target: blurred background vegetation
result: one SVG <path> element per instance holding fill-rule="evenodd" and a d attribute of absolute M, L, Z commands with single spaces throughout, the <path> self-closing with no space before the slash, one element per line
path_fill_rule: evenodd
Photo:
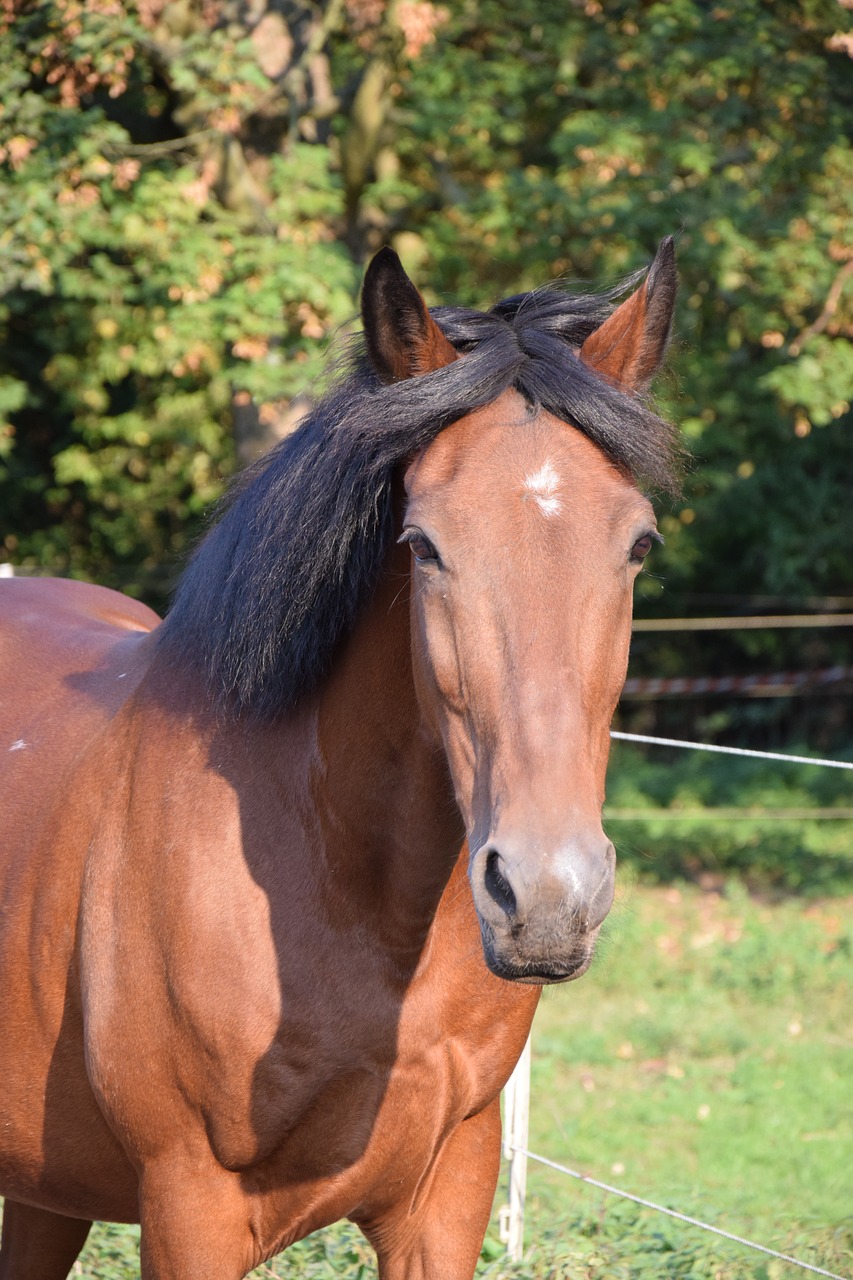
<path fill-rule="evenodd" d="M 270 0 L 0 0 L 0 562 L 115 585 L 163 609 L 182 560 L 229 474 L 292 428 L 317 384 L 331 340 L 352 325 L 364 260 L 390 242 L 430 301 L 488 305 L 504 295 L 560 278 L 584 288 L 607 285 L 649 261 L 661 236 L 676 233 L 682 286 L 670 372 L 657 390 L 664 410 L 682 421 L 693 459 L 682 503 L 658 509 L 665 540 L 638 589 L 639 618 L 853 611 L 853 236 L 852 0 Z M 534 1140 L 555 1156 L 696 1212 L 848 1273 L 853 1249 L 849 1220 L 849 1041 L 851 838 L 849 773 L 640 752 L 619 742 L 609 783 L 608 827 L 644 892 L 634 894 L 630 869 L 611 928 L 613 963 L 543 1006 L 534 1089 Z M 536 1246 L 518 1277 L 773 1277 L 782 1271 L 681 1230 L 585 1199 L 533 1180 Z M 622 701 L 621 728 L 853 757 L 853 687 L 849 678 L 799 696 L 645 698 Z M 851 664 L 849 628 L 637 634 L 631 676 L 688 677 L 815 671 Z M 368 1276 L 374 1264 L 351 1232 L 335 1231 L 302 1244 L 263 1274 Z M 93 1239 L 82 1274 L 113 1279 L 138 1274 L 133 1231 L 105 1227 Z M 482 1275 L 507 1274 L 495 1233 L 486 1242 Z"/>
<path fill-rule="evenodd" d="M 683 502 L 659 510 L 666 542 L 639 583 L 639 617 L 853 610 L 853 435 L 849 393 L 853 379 L 853 85 L 851 0 L 720 0 L 445 0 L 2 0 L 0 21 L 0 555 L 22 571 L 54 571 L 117 586 L 163 609 L 185 553 L 230 472 L 289 430 L 304 409 L 333 338 L 352 324 L 364 259 L 390 241 L 430 300 L 488 305 L 503 295 L 560 278 L 585 288 L 611 283 L 649 260 L 663 234 L 677 234 L 682 288 L 670 373 L 658 390 L 664 409 L 682 422 L 693 459 Z M 852 682 L 815 687 L 807 696 L 624 700 L 621 727 L 777 747 L 805 743 L 828 754 L 853 744 Z M 631 675 L 660 677 L 815 671 L 850 664 L 849 628 L 638 634 Z"/>

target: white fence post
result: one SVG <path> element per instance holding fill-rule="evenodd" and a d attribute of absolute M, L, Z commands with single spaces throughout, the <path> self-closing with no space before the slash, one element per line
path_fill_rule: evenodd
<path fill-rule="evenodd" d="M 504 1090 L 504 1156 L 509 1162 L 509 1202 L 500 1209 L 500 1238 L 507 1246 L 507 1253 L 511 1260 L 520 1262 L 523 1252 L 524 1213 L 526 1193 L 527 1157 L 529 1118 L 531 1042 L 529 1037 L 518 1062 Z"/>
<path fill-rule="evenodd" d="M 14 577 L 14 566 L 10 563 L 5 562 L 0 565 L 0 577 Z"/>

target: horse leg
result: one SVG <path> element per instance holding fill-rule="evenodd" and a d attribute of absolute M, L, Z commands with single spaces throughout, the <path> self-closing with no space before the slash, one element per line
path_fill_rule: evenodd
<path fill-rule="evenodd" d="M 0 1280 L 64 1280 L 74 1263 L 87 1237 L 92 1222 L 64 1216 L 7 1199 L 3 1207 L 2 1239 L 0 1243 Z"/>
<path fill-rule="evenodd" d="M 143 1174 L 140 1190 L 141 1239 L 140 1244 L 141 1280 L 239 1280 L 261 1261 L 252 1230 L 250 1208 L 240 1189 L 239 1179 L 221 1168 L 206 1172 L 176 1165 Z"/>
<path fill-rule="evenodd" d="M 413 1215 L 406 1204 L 387 1220 L 362 1227 L 377 1252 L 380 1280 L 472 1280 L 490 1217 L 500 1164 L 501 1127 L 499 1099 L 495 1099 L 484 1111 L 464 1121 L 447 1139 Z"/>

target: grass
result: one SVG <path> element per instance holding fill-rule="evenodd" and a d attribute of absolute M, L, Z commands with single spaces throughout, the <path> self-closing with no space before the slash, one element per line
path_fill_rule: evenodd
<path fill-rule="evenodd" d="M 614 912 L 601 959 L 583 984 L 547 993 L 536 1022 L 530 1148 L 600 1179 L 844 1275 L 853 1274 L 853 1111 L 850 1104 L 850 998 L 853 958 L 850 899 L 769 902 L 753 899 L 735 881 L 720 893 L 687 885 L 627 890 Z M 540 1168 L 531 1167 L 528 1238 L 537 1242 L 519 1276 L 733 1277 L 796 1274 L 779 1265 Z M 560 1270 L 561 1251 L 576 1269 Z"/>

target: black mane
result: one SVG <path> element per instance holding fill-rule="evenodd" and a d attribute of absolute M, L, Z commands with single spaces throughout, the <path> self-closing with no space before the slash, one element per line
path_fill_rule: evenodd
<path fill-rule="evenodd" d="M 639 484 L 671 493 L 677 491 L 678 451 L 674 429 L 638 398 L 595 375 L 573 352 L 612 312 L 617 299 L 640 275 L 602 295 L 573 295 L 553 289 L 519 295 L 501 302 L 488 313 L 444 306 L 431 313 L 452 344 L 467 356 L 435 372 L 386 386 L 375 377 L 360 345 L 342 376 L 295 432 L 243 473 L 222 501 L 217 521 L 198 547 L 179 585 L 172 608 L 159 631 L 160 651 L 201 671 L 214 701 L 225 710 L 271 717 L 289 708 L 327 673 L 337 644 L 350 630 L 376 583 L 393 536 L 391 498 L 392 478 L 400 463 L 427 445 L 442 429 L 511 388 L 582 431 Z"/>

